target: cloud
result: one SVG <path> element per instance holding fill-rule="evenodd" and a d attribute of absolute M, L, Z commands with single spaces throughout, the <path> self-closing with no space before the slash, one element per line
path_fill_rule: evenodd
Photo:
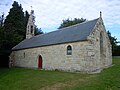
<path fill-rule="evenodd" d="M 37 24 L 44 27 L 60 24 L 60 23 L 63 19 L 70 18 L 75 18 L 75 17 L 79 18 L 83 17 L 84 18 L 90 19 L 94 19 L 98 17 L 99 17 L 99 12 L 102 11 L 103 13 L 103 19 L 105 19 L 105 23 L 109 25 L 109 23 L 119 23 L 120 13 L 120 1 L 118 0 L 90 0 L 92 1 L 86 0 L 69 0 L 71 1 L 65 0 L 34 0 L 29 0 L 29 2 L 26 0 L 16 0 L 23 5 L 23 8 L 29 11 L 30 11 L 30 6 L 33 6 L 34 11 L 35 9 L 36 20 L 36 24 Z"/>
<path fill-rule="evenodd" d="M 35 11 L 36 21 L 36 25 L 39 27 L 44 28 L 49 30 L 51 28 L 52 30 L 54 26 L 56 30 L 56 26 L 59 26 L 63 19 L 72 18 L 81 18 L 81 17 L 85 18 L 89 20 L 94 19 L 99 17 L 99 12 L 102 11 L 102 16 L 106 27 L 108 28 L 115 24 L 120 25 L 120 0 L 28 0 L 15 0 L 17 1 L 21 4 L 24 9 L 24 11 L 26 10 L 30 12 L 31 8 L 30 6 L 33 6 L 33 10 Z M 4 0 L 4 3 L 8 1 L 12 1 L 13 3 L 13 0 Z"/>
<path fill-rule="evenodd" d="M 12 0 L 1 0 L 0 3 L 0 16 L 3 12 L 6 16 L 7 15 L 12 3 Z"/>

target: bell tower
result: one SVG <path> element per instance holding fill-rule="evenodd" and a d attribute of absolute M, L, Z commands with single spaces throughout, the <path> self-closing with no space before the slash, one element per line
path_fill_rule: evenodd
<path fill-rule="evenodd" d="M 34 17 L 34 10 L 31 10 L 31 12 L 28 20 L 26 32 L 26 39 L 28 39 L 32 37 L 33 36 L 34 36 L 35 27 L 34 22 L 35 22 Z"/>

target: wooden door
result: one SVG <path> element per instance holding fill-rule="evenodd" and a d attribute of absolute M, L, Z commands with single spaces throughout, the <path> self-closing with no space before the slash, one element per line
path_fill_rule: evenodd
<path fill-rule="evenodd" d="M 42 58 L 43 57 L 39 56 L 38 61 L 38 68 L 41 69 L 42 69 Z"/>

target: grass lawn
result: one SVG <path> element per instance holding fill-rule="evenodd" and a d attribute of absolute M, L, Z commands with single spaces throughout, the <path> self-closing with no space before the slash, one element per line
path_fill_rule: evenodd
<path fill-rule="evenodd" d="M 120 90 L 120 57 L 113 57 L 113 64 L 115 65 L 102 71 L 101 73 L 97 74 L 90 74 L 92 75 L 76 73 L 65 72 L 53 71 L 35 70 L 19 68 L 4 69 L 0 69 L 0 90 Z"/>

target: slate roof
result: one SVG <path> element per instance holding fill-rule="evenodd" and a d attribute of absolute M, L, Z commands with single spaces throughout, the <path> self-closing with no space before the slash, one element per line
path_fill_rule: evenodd
<path fill-rule="evenodd" d="M 78 24 L 68 27 L 61 29 L 48 33 L 40 35 L 35 36 L 29 39 L 26 39 L 19 43 L 19 44 L 12 48 L 12 50 L 16 50 L 30 48 L 44 46 L 59 44 L 71 42 L 82 41 L 87 40 L 87 35 L 88 37 L 90 33 L 93 29 L 97 22 L 99 18 L 95 19 L 90 21 L 88 21 Z"/>

